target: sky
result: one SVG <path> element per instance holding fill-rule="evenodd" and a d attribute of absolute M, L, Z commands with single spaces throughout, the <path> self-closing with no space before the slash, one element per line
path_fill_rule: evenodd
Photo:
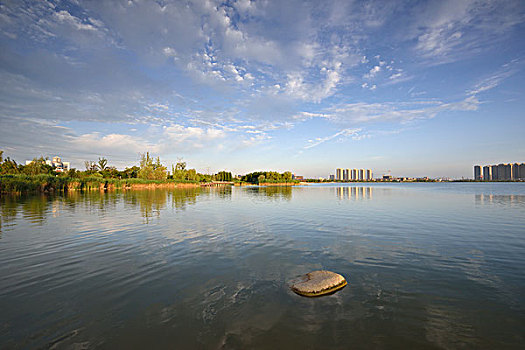
<path fill-rule="evenodd" d="M 473 177 L 473 165 L 525 161 L 525 1 L 492 1 L 294 1 L 249 0 L 227 1 L 0 1 L 0 150 L 20 162 L 39 156 L 59 156 L 81 170 L 85 160 L 108 159 L 108 164 L 120 169 L 137 164 L 141 153 L 148 151 L 168 166 L 182 159 L 191 168 L 208 173 L 226 170 L 238 175 L 258 170 L 290 171 L 308 177 L 327 177 L 338 168 L 371 168 L 377 177 L 390 172 L 393 176 Z"/>

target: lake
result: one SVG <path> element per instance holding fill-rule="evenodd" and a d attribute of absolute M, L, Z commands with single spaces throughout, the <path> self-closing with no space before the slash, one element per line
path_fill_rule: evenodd
<path fill-rule="evenodd" d="M 525 341 L 525 183 L 425 183 L 361 184 L 334 184 L 291 187 L 247 187 L 195 188 L 98 193 L 71 193 L 64 195 L 0 196 L 0 348 L 43 348 L 66 349 L 114 348 L 235 349 L 355 348 L 359 349 L 470 348 L 500 349 L 522 347 Z M 322 268 L 345 275 L 349 285 L 337 293 L 319 298 L 305 298 L 292 293 L 288 283 L 298 276 Z"/>

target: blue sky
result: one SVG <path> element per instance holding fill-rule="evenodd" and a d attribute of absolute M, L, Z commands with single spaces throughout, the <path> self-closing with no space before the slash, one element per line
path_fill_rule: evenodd
<path fill-rule="evenodd" d="M 57 153 L 80 169 L 84 161 L 106 156 L 110 164 L 121 168 L 138 163 L 139 154 L 148 150 L 169 165 L 182 158 L 196 170 L 213 172 L 227 169 L 236 174 L 263 169 L 292 172 L 311 177 L 327 177 L 336 167 L 371 168 L 376 176 L 391 171 L 394 176 L 472 177 L 473 164 L 525 161 L 525 2 L 521 1 L 220 1 L 0 1 L 0 147 L 6 155 L 21 161 L 41 155 L 53 157 Z"/>

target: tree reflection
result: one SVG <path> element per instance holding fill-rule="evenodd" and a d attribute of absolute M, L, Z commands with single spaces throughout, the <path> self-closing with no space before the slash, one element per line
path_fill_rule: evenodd
<path fill-rule="evenodd" d="M 14 220 L 18 212 L 18 208 L 19 206 L 20 200 L 19 196 L 13 195 L 2 195 L 0 198 L 0 240 L 1 238 L 3 225 L 4 225 Z"/>
<path fill-rule="evenodd" d="M 160 216 L 160 211 L 165 208 L 167 201 L 168 191 L 161 189 L 155 189 L 151 190 L 147 190 L 131 191 L 126 191 L 123 195 L 126 203 L 136 206 L 140 206 L 141 215 L 145 220 L 148 224 L 153 216 Z"/>
<path fill-rule="evenodd" d="M 245 190 L 248 194 L 255 196 L 259 196 L 268 198 L 273 199 L 284 199 L 288 201 L 292 199 L 292 190 L 293 190 L 292 186 L 259 186 L 255 187 L 246 187 Z"/>
<path fill-rule="evenodd" d="M 2 231 L 2 226 L 13 220 L 20 211 L 29 222 L 42 225 L 50 213 L 55 216 L 59 216 L 62 211 L 75 211 L 80 204 L 89 211 L 103 216 L 107 211 L 114 212 L 122 201 L 128 206 L 140 208 L 141 215 L 148 223 L 152 217 L 160 215 L 161 210 L 165 209 L 169 200 L 176 210 L 185 210 L 188 204 L 192 205 L 197 202 L 197 197 L 204 191 L 199 187 L 187 187 L 171 189 L 152 189 L 120 192 L 80 191 L 72 191 L 59 195 L 43 194 L 23 196 L 19 195 L 0 195 L 0 235 Z M 231 197 L 232 188 L 228 186 L 210 190 L 215 193 L 222 197 Z"/>
<path fill-rule="evenodd" d="M 185 210 L 188 204 L 192 205 L 197 202 L 197 197 L 201 194 L 202 190 L 200 187 L 190 187 L 186 188 L 177 188 L 170 191 L 172 200 L 173 206 L 177 209 Z"/>
<path fill-rule="evenodd" d="M 202 193 L 202 189 L 199 187 L 183 187 L 185 188 L 144 190 L 134 191 L 126 191 L 123 195 L 127 204 L 140 207 L 141 215 L 145 220 L 146 223 L 149 223 L 151 218 L 160 216 L 161 211 L 166 208 L 167 204 L 170 200 L 173 207 L 178 210 L 185 210 L 188 204 L 192 205 L 197 202 L 197 197 Z"/>
<path fill-rule="evenodd" d="M 47 210 L 51 201 L 53 197 L 46 195 L 35 195 L 27 198 L 26 200 L 22 202 L 22 208 L 24 217 L 29 221 L 35 224 L 41 225 L 45 222 Z"/>

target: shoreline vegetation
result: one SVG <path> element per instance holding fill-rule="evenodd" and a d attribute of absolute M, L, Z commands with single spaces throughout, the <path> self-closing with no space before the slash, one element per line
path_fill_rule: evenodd
<path fill-rule="evenodd" d="M 194 169 L 187 169 L 186 162 L 180 160 L 168 170 L 166 166 L 162 164 L 159 157 L 155 158 L 150 156 L 149 152 L 140 155 L 140 166 L 127 167 L 124 171 L 108 165 L 108 159 L 100 158 L 96 161 L 85 161 L 85 170 L 69 169 L 60 169 L 50 165 L 49 159 L 43 157 L 35 158 L 25 165 L 19 164 L 8 157 L 3 158 L 3 151 L 0 150 L 0 193 L 28 193 L 32 192 L 41 193 L 79 191 L 102 191 L 152 189 L 159 188 L 205 187 L 220 186 L 245 186 L 249 185 L 268 186 L 289 186 L 298 185 L 300 181 L 294 180 L 291 172 L 280 173 L 272 171 L 259 171 L 240 176 L 233 177 L 231 172 L 221 171 L 215 174 L 205 174 L 199 173 Z"/>
<path fill-rule="evenodd" d="M 107 179 L 94 177 L 78 178 L 74 178 L 62 176 L 50 175 L 0 175 L 0 193 L 27 193 L 34 192 L 47 193 L 77 191 L 102 191 L 155 189 L 162 188 L 212 187 L 221 186 L 293 186 L 301 184 L 297 181 L 291 182 L 269 182 L 253 183 L 238 181 L 233 182 L 219 181 L 206 182 L 167 180 L 147 180 L 134 178 L 128 179 Z"/>
<path fill-rule="evenodd" d="M 106 158 L 100 158 L 96 161 L 85 161 L 85 170 L 67 169 L 58 169 L 50 164 L 49 160 L 43 157 L 35 158 L 25 165 L 19 164 L 8 157 L 4 159 L 3 153 L 0 149 L 0 193 L 41 193 L 79 191 L 99 191 L 132 190 L 164 188 L 202 187 L 225 186 L 285 186 L 306 185 L 310 183 L 371 183 L 394 182 L 441 182 L 441 180 L 425 178 L 394 178 L 387 180 L 381 179 L 362 181 L 343 181 L 312 179 L 296 180 L 290 171 L 282 173 L 271 171 L 259 171 L 233 177 L 231 172 L 221 171 L 215 174 L 205 174 L 199 173 L 194 169 L 187 169 L 186 162 L 180 160 L 168 171 L 158 158 L 151 157 L 148 152 L 141 154 L 139 166 L 128 167 L 121 171 L 109 165 Z M 449 180 L 445 182 L 509 182 L 501 180 L 488 181 L 467 179 Z"/>

